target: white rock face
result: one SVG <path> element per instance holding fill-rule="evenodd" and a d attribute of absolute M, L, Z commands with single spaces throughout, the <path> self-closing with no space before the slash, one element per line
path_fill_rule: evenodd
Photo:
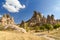
<path fill-rule="evenodd" d="M 1 25 L 5 26 L 4 27 L 4 29 L 9 29 L 7 28 L 14 30 L 24 33 L 26 33 L 26 30 L 17 26 L 16 24 L 15 26 L 14 18 L 12 17 L 8 14 L 4 14 L 1 19 L 1 23 L 0 21 Z"/>
<path fill-rule="evenodd" d="M 25 29 L 21 28 L 18 30 L 24 33 L 27 33 Z"/>
<path fill-rule="evenodd" d="M 3 28 L 5 29 L 10 28 L 23 33 L 27 33 L 26 30 L 15 25 L 7 25 Z"/>

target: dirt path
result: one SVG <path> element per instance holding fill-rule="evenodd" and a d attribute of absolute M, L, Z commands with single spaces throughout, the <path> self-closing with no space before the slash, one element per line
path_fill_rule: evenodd
<path fill-rule="evenodd" d="M 34 33 L 34 35 L 38 36 L 43 37 L 49 40 L 54 40 L 56 39 L 52 38 L 45 34 L 38 34 Z"/>
<path fill-rule="evenodd" d="M 51 38 L 46 35 L 43 35 L 45 36 L 41 36 L 49 40 L 56 40 L 53 38 Z"/>

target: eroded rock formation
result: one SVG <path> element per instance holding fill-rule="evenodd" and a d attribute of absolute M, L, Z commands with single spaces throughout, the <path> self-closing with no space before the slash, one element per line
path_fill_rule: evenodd
<path fill-rule="evenodd" d="M 28 27 L 36 26 L 40 26 L 44 24 L 50 24 L 54 25 L 55 24 L 60 23 L 60 21 L 59 20 L 55 20 L 54 17 L 53 13 L 52 15 L 47 15 L 47 18 L 43 15 L 41 13 L 34 11 L 34 13 L 32 17 L 32 18 L 25 22 L 26 24 L 27 22 L 29 26 Z M 24 25 L 24 23 L 21 24 Z"/>
<path fill-rule="evenodd" d="M 13 17 L 12 17 L 8 14 L 4 14 L 0 19 L 0 25 L 2 25 L 4 30 L 9 29 L 15 30 L 18 31 L 25 33 L 26 33 L 26 30 L 17 26 L 14 21 Z"/>

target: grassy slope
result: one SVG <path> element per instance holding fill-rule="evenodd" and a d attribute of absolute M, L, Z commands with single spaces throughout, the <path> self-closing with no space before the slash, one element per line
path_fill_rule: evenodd
<path fill-rule="evenodd" d="M 30 34 L 26 33 L 28 34 L 20 33 L 12 32 L 4 31 L 0 31 L 0 40 L 47 40 L 45 38 L 37 37 L 31 34 Z"/>
<path fill-rule="evenodd" d="M 43 32 L 40 32 L 40 34 L 46 34 L 47 36 L 56 40 L 60 40 L 60 28 L 57 29 L 59 30 L 53 30 L 48 33 L 47 31 Z M 39 34 L 39 33 L 38 32 L 38 34 Z"/>
<path fill-rule="evenodd" d="M 55 30 L 48 34 L 48 35 L 52 35 L 50 37 L 57 39 L 55 40 L 60 40 L 60 27 L 59 30 Z"/>

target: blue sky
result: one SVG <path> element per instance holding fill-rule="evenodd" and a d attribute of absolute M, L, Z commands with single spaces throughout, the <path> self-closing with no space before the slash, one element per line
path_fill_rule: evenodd
<path fill-rule="evenodd" d="M 14 19 L 16 23 L 20 23 L 23 20 L 26 21 L 29 20 L 32 16 L 33 15 L 33 11 L 36 10 L 37 12 L 41 12 L 45 16 L 49 14 L 51 15 L 51 14 L 54 14 L 55 15 L 55 19 L 60 19 L 60 0 L 16 0 L 16 1 L 11 1 L 11 0 L 0 0 L 0 16 L 6 13 L 6 14 L 9 13 L 12 17 L 14 17 Z M 12 2 L 14 2 L 12 3 Z M 15 5 L 15 4 L 17 4 Z M 8 5 L 10 5 L 8 6 Z M 17 5 L 17 6 L 16 6 Z M 20 5 L 20 6 L 19 6 Z"/>

